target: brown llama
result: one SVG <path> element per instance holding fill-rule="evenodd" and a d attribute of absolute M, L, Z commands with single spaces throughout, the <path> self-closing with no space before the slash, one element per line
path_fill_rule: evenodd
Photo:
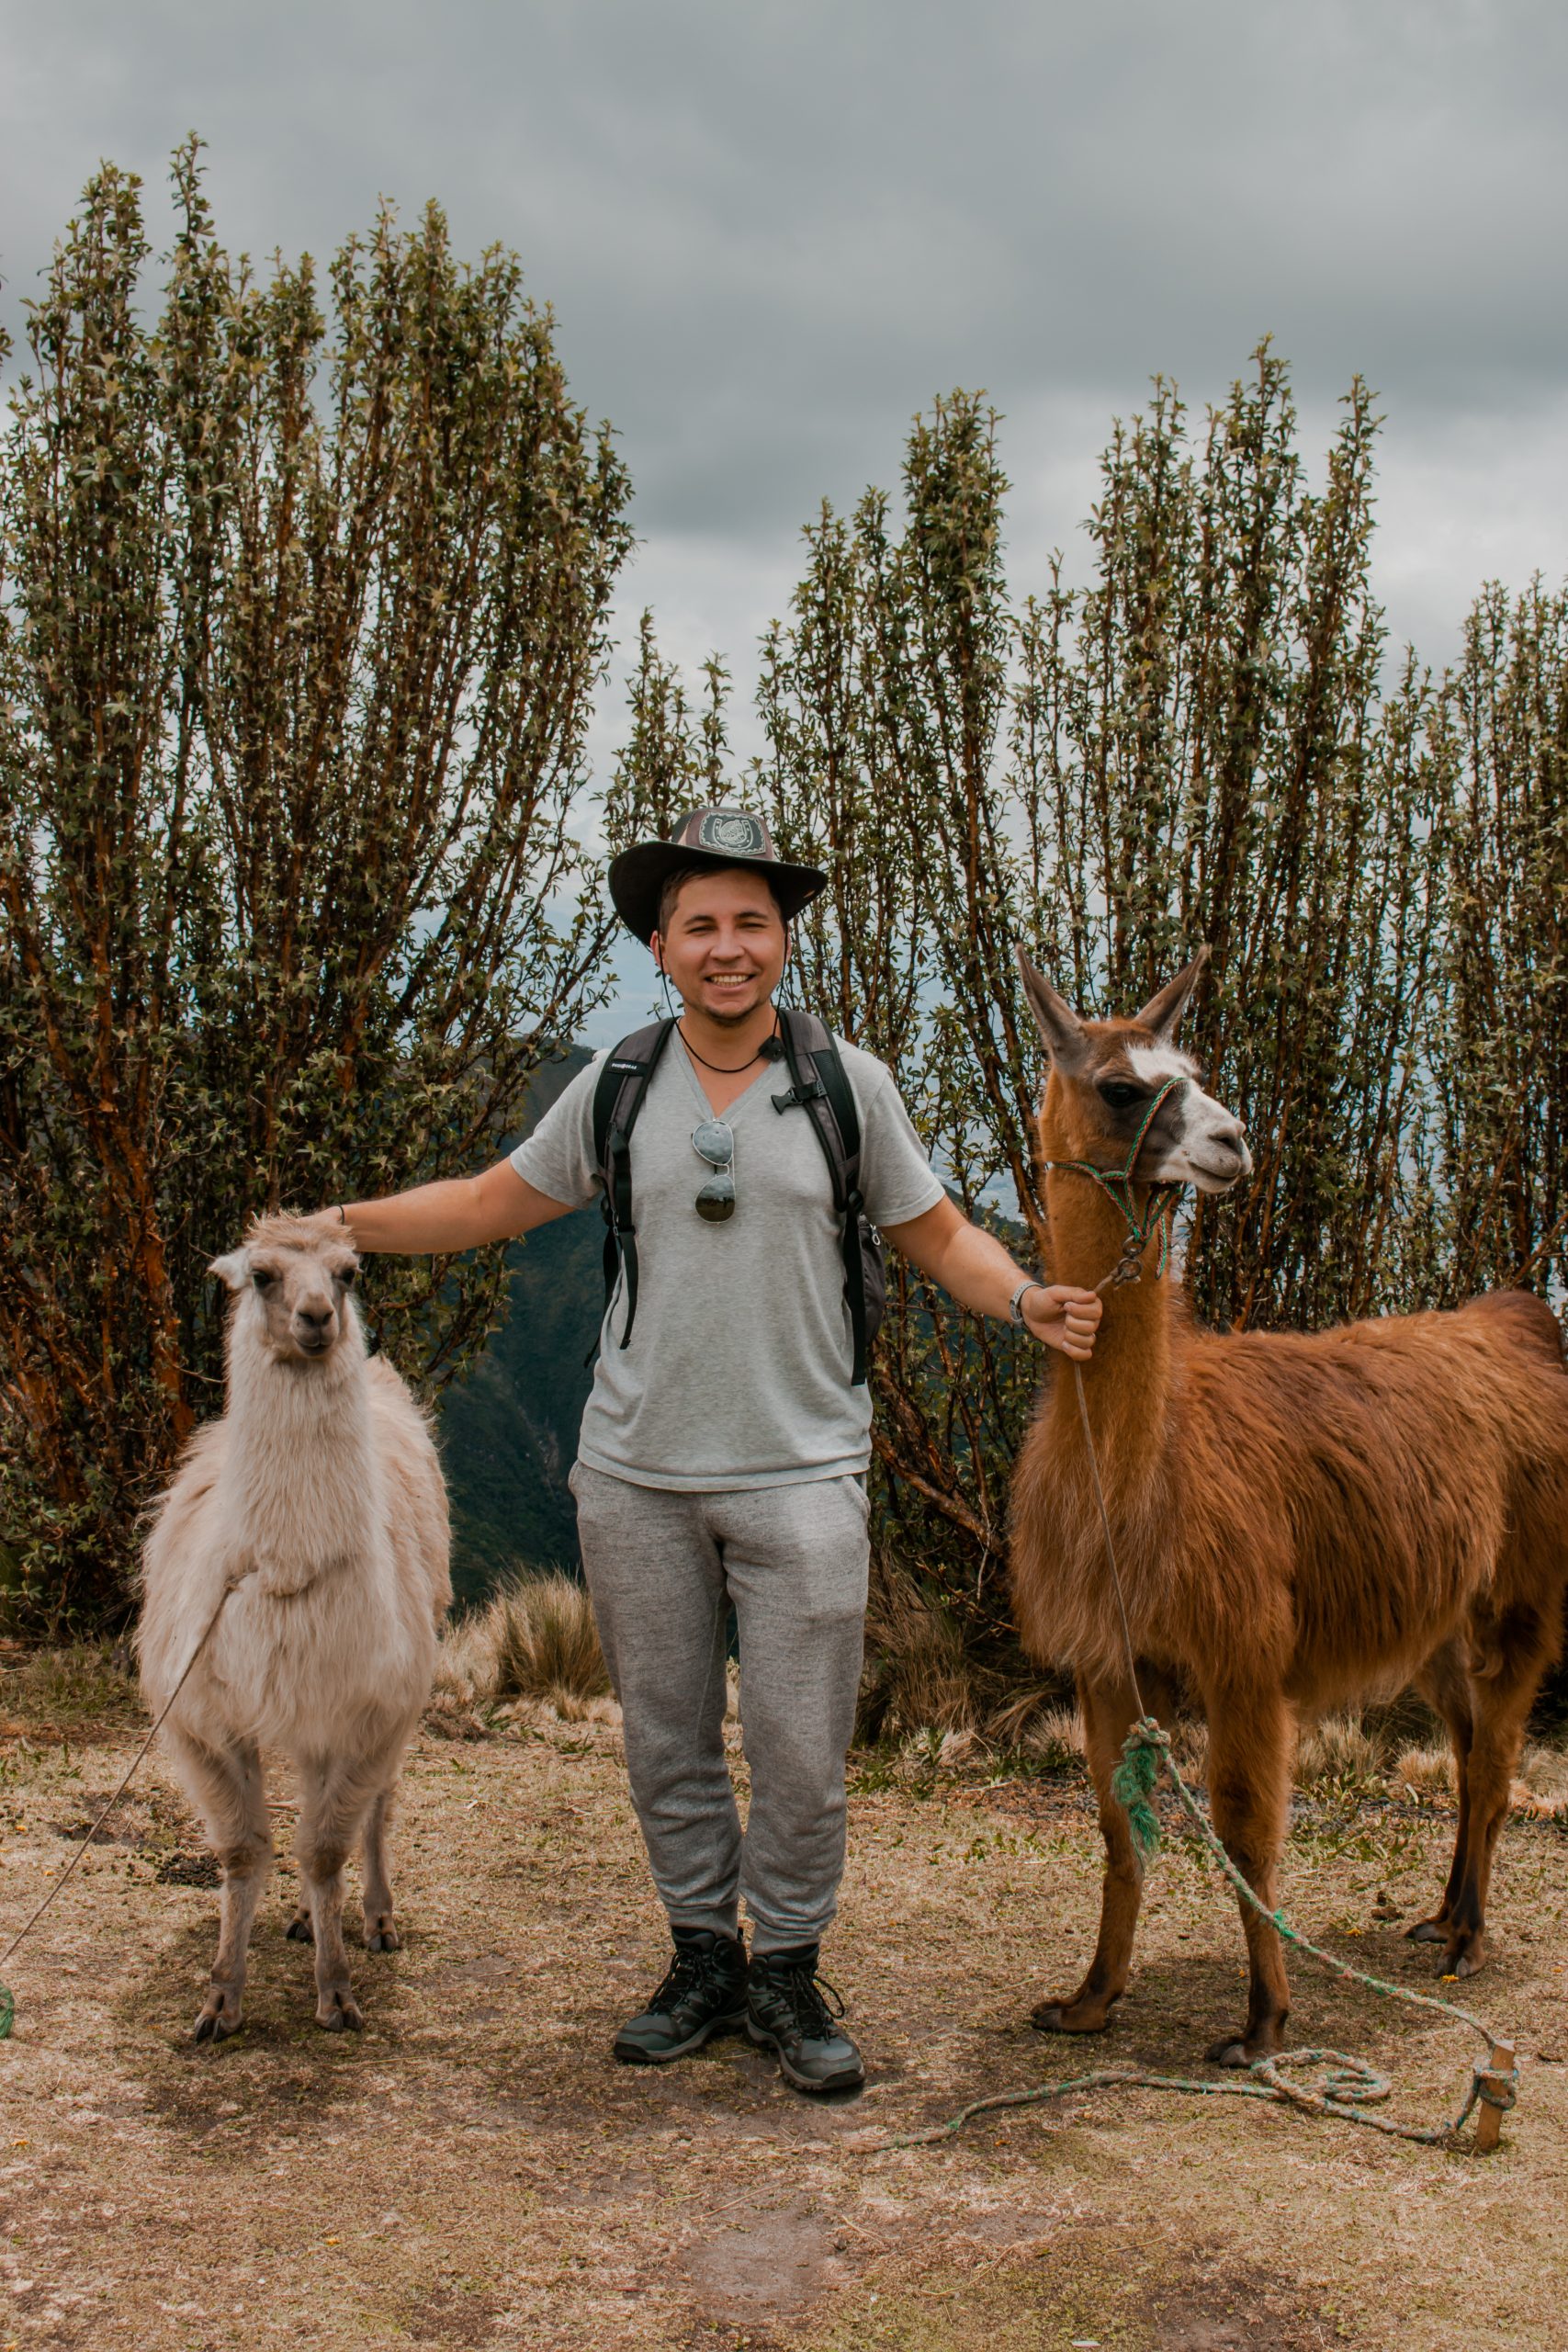
<path fill-rule="evenodd" d="M 1440 1905 L 1406 1933 L 1442 1945 L 1441 1972 L 1468 1976 L 1482 1964 L 1488 1877 L 1527 1717 L 1543 1674 L 1560 1654 L 1568 1548 L 1568 1383 L 1555 1316 L 1524 1292 L 1488 1294 L 1457 1310 L 1373 1319 L 1314 1334 L 1200 1331 L 1151 1234 L 1136 1284 L 1111 1290 L 1084 1385 L 1145 1702 L 1166 1716 L 1179 1690 L 1201 1702 L 1209 1728 L 1209 1796 L 1215 1826 L 1235 1862 L 1269 1909 L 1277 1905 L 1298 1721 L 1357 1698 L 1416 1684 L 1446 1719 L 1457 1762 L 1460 1815 L 1452 1866 Z M 1111 1173 L 1124 1168 L 1146 1122 L 1128 1197 L 1141 1225 L 1162 1182 L 1224 1194 L 1251 1169 L 1240 1125 L 1201 1089 L 1197 1065 L 1172 1043 L 1206 950 L 1131 1020 L 1083 1021 L 1020 954 L 1026 991 L 1051 1057 L 1040 1121 L 1053 1280 L 1097 1287 L 1123 1253 L 1130 1225 L 1113 1198 L 1074 1161 Z M 1107 1855 L 1098 1948 L 1078 1990 L 1034 2010 L 1040 2030 L 1100 2031 L 1127 1984 L 1142 1889 L 1139 1859 L 1110 1780 L 1136 1710 L 1072 1377 L 1058 1367 L 1046 1389 L 1015 1470 L 1011 1577 L 1016 1621 L 1032 1657 L 1075 1670 Z M 1280 2048 L 1290 1999 L 1278 1932 L 1243 1905 L 1251 1984 L 1246 2026 L 1211 2047 L 1210 2059 L 1238 2066 Z"/>

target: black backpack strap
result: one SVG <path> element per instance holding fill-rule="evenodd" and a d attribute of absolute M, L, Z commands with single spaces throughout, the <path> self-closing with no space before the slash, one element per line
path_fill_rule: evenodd
<path fill-rule="evenodd" d="M 781 1008 L 779 1019 L 792 1080 L 791 1089 L 772 1098 L 778 1112 L 804 1106 L 812 1121 L 832 1180 L 835 1208 L 841 1219 L 841 1247 L 853 1352 L 852 1385 L 865 1383 L 869 1348 L 865 1258 L 863 1238 L 863 1201 L 860 1183 L 862 1138 L 858 1107 L 833 1035 L 814 1014 Z"/>
<path fill-rule="evenodd" d="M 607 1056 L 596 1081 L 592 1109 L 594 1159 L 603 1184 L 601 1206 L 606 1227 L 603 1256 L 606 1310 L 613 1295 L 617 1272 L 625 1268 L 626 1312 L 620 1345 L 624 1350 L 629 1340 L 637 1301 L 637 1261 L 631 1180 L 630 1140 L 650 1079 L 676 1023 L 671 1017 L 630 1035 Z"/>

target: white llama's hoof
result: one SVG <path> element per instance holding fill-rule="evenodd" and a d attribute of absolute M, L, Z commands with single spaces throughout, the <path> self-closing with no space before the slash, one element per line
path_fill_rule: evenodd
<path fill-rule="evenodd" d="M 363 2014 L 349 1993 L 334 1993 L 317 2008 L 316 2020 L 323 2030 L 331 2031 L 360 2031 L 363 2028 Z"/>
<path fill-rule="evenodd" d="M 288 1939 L 310 1943 L 314 1940 L 312 1925 L 308 1908 L 302 1906 L 297 1911 L 285 1931 Z"/>
<path fill-rule="evenodd" d="M 400 1949 L 400 1939 L 389 1915 L 383 1915 L 374 1922 L 367 1922 L 366 1938 L 367 1949 L 374 1952 L 392 1951 Z"/>
<path fill-rule="evenodd" d="M 213 1988 L 195 2022 L 193 2038 L 197 2043 L 225 2039 L 238 2031 L 243 2022 L 238 1995 L 225 1989 Z"/>

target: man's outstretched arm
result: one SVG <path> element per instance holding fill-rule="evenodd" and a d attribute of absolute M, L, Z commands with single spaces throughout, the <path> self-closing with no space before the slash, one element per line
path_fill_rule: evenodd
<path fill-rule="evenodd" d="M 1096 1294 L 1069 1285 L 1043 1285 L 1019 1266 L 997 1237 L 968 1222 L 949 1198 L 918 1217 L 883 1228 L 886 1238 L 963 1306 L 1006 1320 L 1010 1302 L 1021 1283 L 1034 1283 L 1022 1295 L 1021 1309 L 1026 1328 L 1035 1339 L 1076 1360 L 1086 1360 L 1092 1354 L 1103 1303 Z"/>
<path fill-rule="evenodd" d="M 519 1236 L 570 1212 L 570 1205 L 549 1198 L 520 1177 L 508 1159 L 474 1176 L 440 1181 L 375 1200 L 335 1205 L 316 1213 L 316 1221 L 342 1234 L 355 1249 L 367 1252 L 450 1254 Z"/>

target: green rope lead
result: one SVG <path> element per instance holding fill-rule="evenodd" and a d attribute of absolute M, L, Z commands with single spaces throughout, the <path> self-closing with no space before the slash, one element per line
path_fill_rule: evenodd
<path fill-rule="evenodd" d="M 1332 2116 L 1425 2145 L 1447 2146 L 1482 2093 L 1474 2092 L 1456 2122 L 1430 2128 L 1407 2127 L 1363 2109 L 1391 2096 L 1391 2081 L 1359 2059 L 1324 2046 L 1258 2059 L 1248 2070 L 1250 2080 L 1208 2081 L 1177 2076 L 1133 2066 L 1109 2067 L 1028 2090 L 974 2100 L 941 2126 L 883 2143 L 886 2151 L 933 2143 L 955 2134 L 976 2116 L 987 2111 L 1025 2107 L 1075 2093 L 1104 2087 L 1135 2087 L 1287 2103 L 1311 2114 Z M 1317 2090 L 1281 2070 L 1323 2069 L 1324 2080 Z"/>
<path fill-rule="evenodd" d="M 1163 1768 L 1206 1848 L 1241 1897 L 1291 1943 L 1325 1963 L 1335 1973 L 1383 1996 L 1460 2020 L 1478 2034 L 1486 2047 L 1486 2061 L 1474 2063 L 1468 2098 L 1452 2122 L 1430 2127 L 1406 2126 L 1365 2110 L 1391 2097 L 1391 2080 L 1361 2060 L 1325 2046 L 1267 2055 L 1251 2063 L 1246 2080 L 1203 2081 L 1129 2066 L 1111 2066 L 1021 2091 L 973 2100 L 941 2126 L 883 2142 L 874 2153 L 934 2143 L 955 2134 L 978 2114 L 1033 2105 L 1095 2088 L 1138 2086 L 1204 2096 L 1227 2096 L 1289 2104 L 1307 2113 L 1336 2117 L 1423 2146 L 1450 2147 L 1479 2103 L 1507 2112 L 1517 2102 L 1517 2067 L 1501 2071 L 1490 2063 L 1495 2038 L 1481 2020 L 1457 2004 L 1378 1978 L 1317 1946 L 1292 1926 L 1280 1909 L 1269 1910 L 1235 1866 L 1176 1766 L 1168 1736 L 1155 1718 L 1145 1716 L 1130 1729 L 1111 1781 L 1112 1793 L 1127 1813 L 1134 1845 L 1145 1869 L 1158 1856 L 1161 1832 L 1151 1797 Z M 1297 2078 L 1304 2072 L 1319 2072 L 1322 2078 L 1316 2086 Z"/>
<path fill-rule="evenodd" d="M 0 1982 L 0 2041 L 8 2038 L 11 2032 L 15 2015 L 15 1999 L 10 1988 Z"/>

